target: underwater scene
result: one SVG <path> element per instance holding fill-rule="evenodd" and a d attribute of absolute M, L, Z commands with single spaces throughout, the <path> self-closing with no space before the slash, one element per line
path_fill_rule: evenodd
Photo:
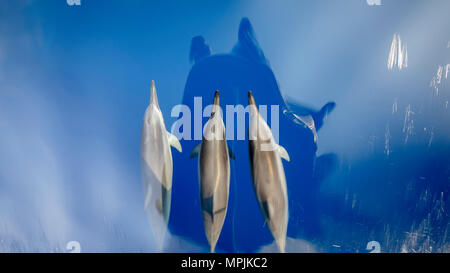
<path fill-rule="evenodd" d="M 450 1 L 442 0 L 255 1 L 175 1 L 65 0 L 51 1 L 29 0 L 0 0 L 0 252 L 123 252 L 310 253 L 450 253 L 450 19 Z"/>

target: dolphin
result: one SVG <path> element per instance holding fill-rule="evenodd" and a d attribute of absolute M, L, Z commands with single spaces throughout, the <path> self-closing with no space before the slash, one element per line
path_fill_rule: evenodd
<path fill-rule="evenodd" d="M 280 252 L 285 252 L 285 247 L 288 219 L 288 198 L 285 173 L 281 159 L 290 160 L 287 151 L 281 146 L 276 144 L 270 128 L 258 112 L 254 98 L 250 90 L 248 96 L 250 111 L 249 138 L 249 145 L 250 165 L 255 193 L 264 218 L 274 238 Z"/>
<path fill-rule="evenodd" d="M 145 112 L 142 130 L 141 141 L 141 164 L 143 180 L 143 188 L 145 200 L 144 208 L 147 213 L 157 245 L 161 251 L 169 219 L 171 203 L 172 181 L 173 166 L 170 146 L 175 147 L 179 152 L 183 152 L 180 143 L 176 137 L 167 131 L 165 125 L 162 113 L 159 107 L 155 85 L 154 81 L 152 81 L 150 91 L 150 102 Z"/>
<path fill-rule="evenodd" d="M 225 137 L 225 128 L 220 107 L 219 91 L 215 91 L 214 100 L 211 112 L 211 116 L 205 125 L 203 138 L 201 143 L 194 148 L 191 154 L 191 158 L 198 156 L 198 171 L 200 187 L 200 193 L 203 221 L 206 236 L 209 243 L 211 252 L 215 252 L 215 247 L 221 232 L 224 222 L 228 205 L 230 178 L 230 165 L 229 158 L 235 158 L 228 146 Z"/>

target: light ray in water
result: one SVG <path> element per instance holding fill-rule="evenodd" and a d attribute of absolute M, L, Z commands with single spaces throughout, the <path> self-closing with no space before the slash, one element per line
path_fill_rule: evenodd
<path fill-rule="evenodd" d="M 403 127 L 403 133 L 405 133 L 405 138 L 404 142 L 405 144 L 408 142 L 409 136 L 413 135 L 414 123 L 413 115 L 415 114 L 411 109 L 411 105 L 409 104 L 406 109 L 405 114 L 404 122 Z"/>
<path fill-rule="evenodd" d="M 388 59 L 388 63 L 387 65 L 389 70 L 391 70 L 395 67 L 398 67 L 399 70 L 401 70 L 408 67 L 408 54 L 407 47 L 406 43 L 403 45 L 399 34 L 395 33 L 391 44 L 390 51 Z"/>

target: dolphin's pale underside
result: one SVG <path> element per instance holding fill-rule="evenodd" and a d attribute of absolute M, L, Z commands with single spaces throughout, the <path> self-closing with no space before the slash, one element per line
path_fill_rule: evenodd
<path fill-rule="evenodd" d="M 143 186 L 145 202 L 144 207 L 149 219 L 156 242 L 160 250 L 162 250 L 164 238 L 167 231 L 167 226 L 170 214 L 172 183 L 172 177 L 173 167 L 171 150 L 170 146 L 174 147 L 180 152 L 182 151 L 181 146 L 177 138 L 166 130 L 163 117 L 158 102 L 155 85 L 154 81 L 151 81 L 150 103 L 146 110 L 144 118 L 141 139 L 141 161 L 143 180 Z"/>

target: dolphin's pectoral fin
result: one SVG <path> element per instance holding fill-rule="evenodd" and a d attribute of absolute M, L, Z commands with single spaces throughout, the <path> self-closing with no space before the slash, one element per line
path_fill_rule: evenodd
<path fill-rule="evenodd" d="M 213 208 L 214 200 L 212 195 L 211 197 L 207 198 L 202 198 L 202 207 L 203 211 L 207 212 L 211 217 L 212 222 L 214 219 L 214 213 Z"/>
<path fill-rule="evenodd" d="M 228 146 L 228 151 L 229 157 L 234 160 L 235 160 L 235 156 L 230 146 Z"/>
<path fill-rule="evenodd" d="M 198 156 L 199 156 L 201 148 L 201 143 L 199 143 L 199 144 L 195 146 L 190 155 L 190 158 L 194 158 Z"/>
<path fill-rule="evenodd" d="M 182 152 L 182 148 L 180 143 L 176 136 L 172 134 L 169 132 L 167 132 L 168 140 L 169 145 L 173 147 L 179 151 L 180 153 Z"/>
<path fill-rule="evenodd" d="M 277 145 L 277 149 L 280 156 L 282 158 L 289 162 L 290 160 L 289 154 L 288 153 L 285 148 L 279 145 Z"/>

